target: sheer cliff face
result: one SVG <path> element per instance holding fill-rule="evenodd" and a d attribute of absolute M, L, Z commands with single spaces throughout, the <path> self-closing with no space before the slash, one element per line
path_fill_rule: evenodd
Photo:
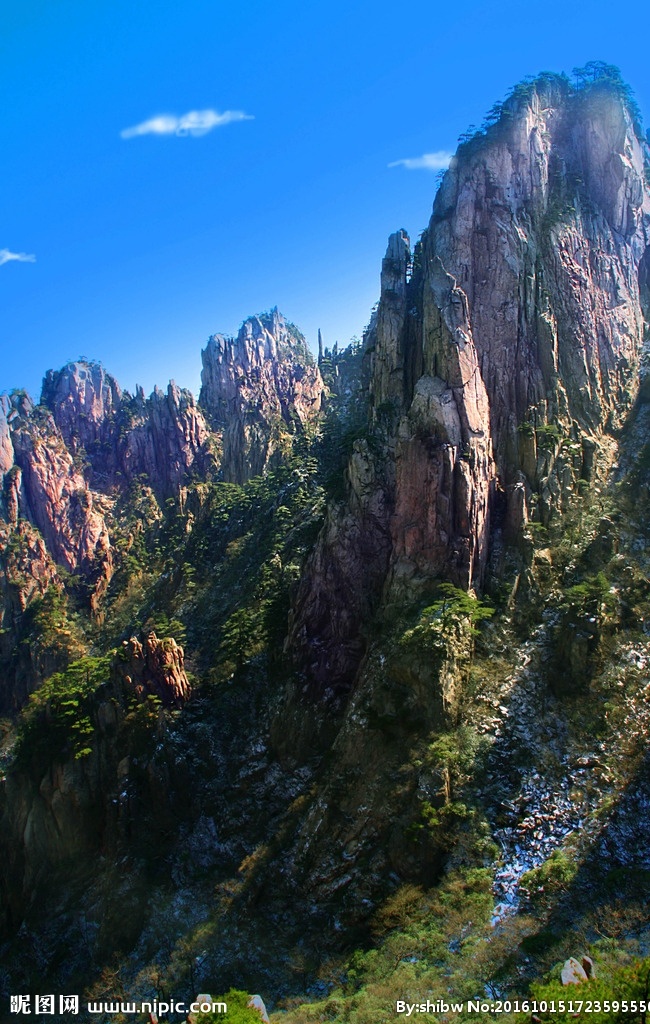
<path fill-rule="evenodd" d="M 208 442 L 209 429 L 190 392 L 170 382 L 166 392 L 156 388 L 148 400 L 140 388 L 134 396 L 122 392 L 115 379 L 98 364 L 72 363 L 57 371 L 49 371 L 44 380 L 42 401 L 50 409 L 67 447 L 72 454 L 83 460 L 89 470 L 89 479 L 95 489 L 111 492 L 144 474 L 159 497 L 163 500 L 176 495 L 192 470 L 205 475 L 212 462 Z"/>
<path fill-rule="evenodd" d="M 145 475 L 161 501 L 177 494 L 192 470 L 205 473 L 213 463 L 208 443 L 209 430 L 191 395 L 171 382 L 165 395 L 157 389 L 147 401 L 140 390 L 135 397 L 121 391 L 116 381 L 97 364 L 75 363 L 45 375 L 41 405 L 35 408 L 29 398 L 21 393 L 0 397 L 0 469 L 3 481 L 1 514 L 7 535 L 22 536 L 25 547 L 25 521 L 39 533 L 42 543 L 31 532 L 29 567 L 18 603 L 25 606 L 38 589 L 33 582 L 52 578 L 54 562 L 69 572 L 81 574 L 90 585 L 92 610 L 97 611 L 113 573 L 114 559 L 106 518 L 116 494 L 133 481 Z"/>
<path fill-rule="evenodd" d="M 300 333 L 275 310 L 271 314 L 250 318 L 244 322 L 236 338 L 213 335 L 202 355 L 203 364 L 200 403 L 213 427 L 222 438 L 223 451 L 221 469 L 224 479 L 239 483 L 263 472 L 274 452 L 281 448 L 282 436 L 301 430 L 316 417 L 320 409 L 323 384 L 320 374 Z"/>
<path fill-rule="evenodd" d="M 369 610 L 426 588 L 427 580 L 446 578 L 463 587 L 481 587 L 496 519 L 493 512 L 499 495 L 500 518 L 514 541 L 532 515 L 544 522 L 567 507 L 580 482 L 592 480 L 612 457 L 611 434 L 622 425 L 635 399 L 648 296 L 650 196 L 646 183 L 647 147 L 638 139 L 626 107 L 616 92 L 596 89 L 580 96 L 557 84 L 530 88 L 528 98 L 509 101 L 498 125 L 460 148 L 437 194 L 431 222 L 412 258 L 406 233 L 392 234 L 383 264 L 379 307 L 364 341 L 370 384 L 369 425 L 372 445 L 357 443 L 348 467 L 349 498 L 331 513 L 301 587 L 292 628 L 292 642 L 313 683 L 333 690 L 353 680 L 364 645 L 360 635 Z M 365 536 L 374 555 L 341 557 L 356 536 Z"/>
<path fill-rule="evenodd" d="M 8 530 L 20 532 L 21 520 L 27 520 L 39 530 L 50 558 L 43 558 L 42 571 L 35 571 L 29 575 L 45 579 L 51 574 L 46 564 L 51 558 L 70 572 L 82 571 L 94 580 L 96 595 L 103 592 L 112 572 L 112 558 L 110 543 L 102 509 L 97 504 L 63 439 L 51 415 L 42 409 L 35 410 L 27 397 L 17 395 L 10 399 L 3 397 L 0 407 L 0 436 L 3 440 L 3 493 L 4 519 Z M 40 545 L 32 546 L 33 552 L 42 550 Z"/>
<path fill-rule="evenodd" d="M 644 152 L 625 107 L 617 95 L 605 90 L 570 98 L 551 91 L 534 93 L 495 140 L 459 153 L 441 187 L 423 249 L 424 292 L 431 263 L 439 258 L 466 294 L 481 372 L 490 399 L 492 431 L 500 476 L 509 483 L 521 467 L 518 452 L 521 424 L 555 422 L 567 433 L 573 428 L 596 440 L 606 430 L 621 426 L 635 393 L 644 317 L 639 298 L 639 266 L 649 243 L 650 199 L 644 181 Z"/>

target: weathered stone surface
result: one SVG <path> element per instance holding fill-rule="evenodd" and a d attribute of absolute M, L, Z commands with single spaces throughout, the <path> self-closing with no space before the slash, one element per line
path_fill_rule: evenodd
<path fill-rule="evenodd" d="M 381 298 L 372 327 L 372 342 L 365 346 L 372 350 L 369 386 L 372 415 L 377 416 L 379 410 L 387 404 L 399 408 L 403 406 L 404 393 L 404 357 L 402 337 L 406 315 L 406 295 L 407 275 L 411 259 L 410 240 L 408 234 L 402 229 L 390 235 L 381 271 Z"/>
<path fill-rule="evenodd" d="M 243 324 L 236 338 L 229 338 L 218 334 L 211 337 L 202 355 L 203 364 L 200 403 L 213 427 L 222 437 L 223 451 L 221 470 L 225 480 L 241 483 L 263 472 L 274 452 L 280 448 L 283 434 L 293 434 L 303 429 L 319 413 L 323 388 L 322 379 L 302 335 L 274 309 L 271 313 L 249 318 Z"/>
<path fill-rule="evenodd" d="M 51 415 L 14 418 L 11 435 L 16 464 L 22 473 L 22 485 L 18 493 L 24 495 L 25 507 L 19 510 L 38 527 L 53 558 L 71 572 L 84 571 L 108 579 L 111 573 L 112 558 L 108 533 L 103 516 L 94 506 L 92 493 L 87 487 L 82 474 L 77 470 Z"/>
<path fill-rule="evenodd" d="M 357 440 L 354 446 L 348 469 L 348 500 L 345 505 L 331 507 L 318 543 L 309 560 L 301 581 L 290 626 L 290 645 L 299 652 L 309 680 L 317 685 L 321 695 L 335 696 L 351 684 L 364 647 L 361 631 L 363 623 L 371 619 L 387 570 L 391 547 L 390 530 L 390 510 L 386 498 L 386 486 L 366 441 Z"/>
<path fill-rule="evenodd" d="M 0 396 L 0 474 L 4 474 L 10 470 L 14 462 L 13 446 L 11 442 L 10 430 L 8 421 L 11 416 L 12 408 L 11 401 L 8 396 L 4 394 Z"/>
<path fill-rule="evenodd" d="M 90 609 L 99 616 L 101 604 L 114 570 L 114 556 L 106 520 L 114 495 L 145 476 L 160 501 L 179 495 L 191 471 L 209 475 L 215 463 L 209 429 L 190 392 L 170 382 L 165 394 L 157 388 L 147 401 L 140 388 L 135 397 L 122 392 L 114 378 L 97 363 L 80 362 L 67 364 L 60 372 L 49 371 L 44 380 L 42 405 L 36 408 L 22 391 L 0 397 L 0 478 L 2 482 L 0 516 L 14 531 L 17 546 L 24 542 L 25 532 L 19 525 L 27 519 L 41 534 L 42 545 L 33 538 L 30 566 L 44 579 L 52 577 L 51 561 L 82 577 L 90 584 Z M 28 571 L 18 601 L 24 608 L 36 591 L 30 580 L 34 573 Z"/>
<path fill-rule="evenodd" d="M 94 488 L 110 492 L 125 486 L 143 475 L 147 476 L 156 494 L 163 500 L 176 495 L 192 470 L 205 475 L 213 465 L 208 427 L 190 392 L 171 381 L 165 393 L 156 387 L 148 400 L 141 389 L 137 389 L 135 397 L 121 390 L 117 382 L 99 363 L 69 363 L 60 371 L 48 371 L 43 383 L 42 401 L 50 409 L 68 449 L 86 469 L 88 481 Z"/>
<path fill-rule="evenodd" d="M 80 362 L 69 363 L 58 371 L 48 370 L 43 380 L 41 400 L 51 411 L 67 447 L 73 455 L 83 455 L 92 469 L 93 484 L 112 483 L 119 466 L 119 458 L 117 442 L 119 435 L 119 419 L 123 398 L 122 392 L 116 380 L 97 362 Z"/>
<path fill-rule="evenodd" d="M 115 658 L 114 667 L 115 671 L 128 687 L 134 691 L 141 701 L 149 695 L 158 696 L 164 705 L 170 707 L 181 707 L 191 696 L 191 687 L 184 668 L 184 649 L 177 644 L 173 638 L 158 639 L 154 633 L 150 633 L 141 641 L 134 636 L 127 641 L 123 641 L 121 653 Z"/>
<path fill-rule="evenodd" d="M 5 521 L 18 537 L 26 537 L 26 531 L 20 527 L 23 520 L 29 520 L 41 534 L 48 557 L 69 571 L 83 573 L 92 584 L 91 604 L 96 608 L 112 575 L 113 561 L 109 536 L 104 517 L 105 509 L 89 489 L 52 416 L 41 407 L 36 409 L 25 393 L 18 392 L 0 398 L 0 450 L 3 469 L 2 510 Z M 44 550 L 31 563 L 40 565 L 45 557 Z M 24 591 L 27 601 L 32 591 L 29 587 Z"/>
<path fill-rule="evenodd" d="M 119 447 L 121 469 L 125 479 L 130 482 L 145 473 L 155 492 L 162 498 L 177 496 L 182 485 L 187 481 L 190 470 L 205 476 L 214 468 L 214 460 L 209 441 L 209 432 L 206 422 L 191 393 L 171 381 L 165 393 L 157 387 L 147 401 L 141 391 L 123 407 L 123 414 L 131 419 L 130 428 L 126 430 Z"/>
<path fill-rule="evenodd" d="M 644 184 L 644 154 L 625 106 L 618 95 L 604 90 L 588 101 L 568 98 L 557 86 L 536 87 L 526 102 L 514 103 L 507 127 L 481 145 L 460 150 L 440 188 L 423 251 L 424 266 L 437 259 L 457 278 L 467 296 L 475 345 L 490 403 L 492 432 L 499 473 L 509 485 L 520 467 L 529 475 L 516 456 L 518 426 L 527 421 L 561 424 L 566 434 L 577 429 L 597 438 L 605 430 L 621 424 L 633 401 L 644 320 L 639 299 L 639 265 L 650 240 L 650 198 Z"/>
<path fill-rule="evenodd" d="M 189 479 L 217 475 L 224 436 L 227 450 L 222 474 L 242 482 L 265 468 L 275 449 L 282 450 L 286 434 L 304 428 L 319 411 L 323 383 L 302 338 L 278 313 L 247 321 L 236 341 L 223 340 L 224 366 L 207 358 L 203 384 L 207 404 L 213 399 L 219 431 L 212 431 L 190 392 L 171 382 L 165 392 L 157 388 L 147 400 L 141 388 L 131 397 L 98 362 L 77 361 L 45 375 L 40 406 L 35 407 L 24 391 L 0 396 L 0 521 L 6 546 L 15 554 L 4 565 L 2 619 L 6 630 L 4 646 L 10 648 L 18 633 L 20 617 L 33 597 L 58 578 L 55 564 L 82 578 L 89 587 L 91 612 L 101 619 L 102 602 L 115 568 L 115 556 L 109 531 L 120 527 L 113 515 L 115 502 L 131 486 L 148 495 L 153 519 L 161 515 L 158 505 L 173 497 L 184 507 Z M 6 706 L 15 710 L 32 687 L 24 681 L 5 686 Z M 210 366 L 221 382 L 215 385 Z"/>
<path fill-rule="evenodd" d="M 363 560 L 339 557 L 347 538 L 366 531 L 354 482 L 356 452 L 348 467 L 349 495 L 347 505 L 331 510 L 296 605 L 291 641 L 315 681 L 327 678 L 330 689 L 353 677 L 365 645 L 356 627 L 371 606 L 417 593 L 433 578 L 445 578 L 464 588 L 481 588 L 489 552 L 494 502 L 501 495 L 500 521 L 509 541 L 521 544 L 524 528 L 534 514 L 544 523 L 569 506 L 581 480 L 593 483 L 615 456 L 611 433 L 619 429 L 634 403 L 649 295 L 650 194 L 644 179 L 645 143 L 638 139 L 627 106 L 615 91 L 604 89 L 586 97 L 573 96 L 565 85 L 542 80 L 523 97 L 510 100 L 500 125 L 483 138 L 460 148 L 438 192 L 429 227 L 411 260 L 409 238 L 403 230 L 391 235 L 382 267 L 380 304 L 364 340 L 370 397 L 369 429 L 372 439 L 365 477 L 374 480 L 372 502 L 378 510 L 376 553 L 368 552 Z"/>
<path fill-rule="evenodd" d="M 561 977 L 562 985 L 567 986 L 569 985 L 580 984 L 588 980 L 588 976 L 582 964 L 572 956 L 564 964 L 561 971 Z"/>
<path fill-rule="evenodd" d="M 42 537 L 27 520 L 22 520 L 11 529 L 0 521 L 0 536 L 1 562 L 3 571 L 2 582 L 5 595 L 12 594 L 11 599 L 5 602 L 4 608 L 0 608 L 0 628 L 8 625 L 13 613 L 17 614 L 24 611 L 35 595 L 42 595 L 52 583 L 60 583 L 55 564 L 49 555 Z"/>
<path fill-rule="evenodd" d="M 377 424 L 387 411 L 389 428 L 376 427 L 374 442 L 356 441 L 347 471 L 348 497 L 346 504 L 330 509 L 327 522 L 301 585 L 290 639 L 313 681 L 335 692 L 350 685 L 366 646 L 360 628 L 382 599 L 393 600 L 417 593 L 433 578 L 447 577 L 465 588 L 481 583 L 488 553 L 489 499 L 495 476 L 490 440 L 489 405 L 478 366 L 464 294 L 438 260 L 433 268 L 416 334 L 406 316 L 407 274 L 410 263 L 407 235 L 401 231 L 390 237 L 382 272 L 382 293 L 376 318 L 365 341 L 371 380 L 371 419 Z"/>

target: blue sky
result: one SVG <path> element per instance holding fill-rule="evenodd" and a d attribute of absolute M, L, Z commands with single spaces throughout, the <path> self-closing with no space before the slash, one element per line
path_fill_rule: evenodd
<path fill-rule="evenodd" d="M 82 355 L 101 360 L 126 389 L 141 383 L 147 391 L 173 377 L 180 384 L 198 390 L 201 346 L 214 331 L 233 332 L 247 315 L 276 305 L 303 330 L 313 346 L 319 326 L 328 345 L 360 334 L 378 295 L 379 268 L 389 232 L 404 226 L 414 239 L 427 224 L 435 189 L 435 170 L 411 169 L 395 162 L 455 148 L 457 137 L 523 76 L 544 70 L 563 71 L 597 58 L 619 66 L 650 121 L 647 4 L 568 0 L 537 3 L 470 0 L 461 5 L 418 0 L 409 3 L 276 0 L 236 4 L 187 0 L 183 6 L 163 0 L 3 0 L 0 12 L 0 72 L 6 114 L 0 172 L 3 206 L 0 228 L 0 391 L 21 385 L 37 396 L 44 371 Z M 163 115 L 180 120 L 155 122 L 159 130 L 126 131 Z M 182 122 L 185 114 L 216 111 Z"/>

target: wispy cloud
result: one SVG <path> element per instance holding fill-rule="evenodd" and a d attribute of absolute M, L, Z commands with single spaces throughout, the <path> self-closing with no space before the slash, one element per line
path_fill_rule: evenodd
<path fill-rule="evenodd" d="M 222 113 L 211 109 L 199 111 L 192 111 L 180 116 L 165 114 L 155 116 L 134 126 L 124 129 L 120 134 L 123 139 L 129 139 L 144 135 L 161 135 L 192 136 L 196 137 L 204 135 L 216 128 L 235 122 L 253 119 L 253 116 L 241 111 L 226 111 Z"/>
<path fill-rule="evenodd" d="M 12 261 L 33 263 L 37 260 L 34 254 L 18 253 L 10 251 L 9 249 L 4 248 L 0 250 L 0 266 Z"/>
<path fill-rule="evenodd" d="M 388 164 L 388 167 L 393 167 L 402 166 L 408 170 L 438 170 L 447 168 L 453 156 L 451 152 L 442 150 L 431 153 L 426 153 L 419 157 L 401 159 Z"/>

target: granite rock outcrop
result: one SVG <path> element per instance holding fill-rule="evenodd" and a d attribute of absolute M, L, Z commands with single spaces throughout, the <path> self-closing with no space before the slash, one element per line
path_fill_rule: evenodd
<path fill-rule="evenodd" d="M 3 464 L 7 466 L 3 475 L 3 496 L 4 518 L 10 529 L 17 529 L 21 519 L 26 519 L 37 528 L 52 559 L 70 572 L 82 572 L 92 583 L 92 602 L 99 601 L 112 575 L 112 552 L 101 501 L 96 500 L 66 445 L 51 414 L 41 407 L 34 408 L 26 395 L 19 393 L 10 398 L 3 396 L 0 417 L 0 435 L 3 439 Z"/>
<path fill-rule="evenodd" d="M 638 390 L 640 357 L 649 315 L 647 282 L 650 247 L 649 155 L 623 94 L 606 84 L 576 94 L 563 76 L 542 76 L 505 102 L 497 122 L 461 145 L 440 185 L 429 226 L 413 251 L 404 230 L 391 235 L 382 268 L 380 303 L 363 340 L 369 387 L 366 442 L 354 446 L 347 468 L 347 499 L 333 507 L 300 587 L 290 639 L 309 680 L 323 691 L 350 685 L 367 646 L 360 624 L 368 621 L 368 610 L 423 592 L 437 579 L 448 579 L 463 588 L 482 589 L 494 532 L 506 532 L 509 542 L 520 543 L 531 519 L 545 525 L 568 507 L 581 486 L 593 485 L 612 462 L 615 436 L 632 408 Z M 349 536 L 368 537 L 369 550 L 363 557 L 340 557 Z"/>
<path fill-rule="evenodd" d="M 121 649 L 113 664 L 116 675 L 141 701 L 152 695 L 159 698 L 164 706 L 180 708 L 191 696 L 191 687 L 184 668 L 184 650 L 172 638 L 160 639 L 152 631 L 140 641 L 136 636 L 124 641 Z"/>
<path fill-rule="evenodd" d="M 161 501 L 176 496 L 191 472 L 208 475 L 214 463 L 210 444 L 208 427 L 190 391 L 180 388 L 171 380 L 165 393 L 157 387 L 147 400 L 141 387 L 134 396 L 122 391 L 117 382 L 99 363 L 69 363 L 61 371 L 48 371 L 43 383 L 42 403 L 49 408 L 68 449 L 85 468 L 88 481 L 94 489 L 110 493 L 120 490 L 144 474 Z"/>
<path fill-rule="evenodd" d="M 199 402 L 213 428 L 222 440 L 221 474 L 225 480 L 240 483 L 263 472 L 276 452 L 282 452 L 286 437 L 299 433 L 314 421 L 320 410 L 323 387 L 321 375 L 301 333 L 274 308 L 270 313 L 248 318 L 243 324 L 236 338 L 213 334 L 202 354 L 202 385 Z"/>
<path fill-rule="evenodd" d="M 0 397 L 0 524 L 8 555 L 3 561 L 2 619 L 5 655 L 17 645 L 21 617 L 35 596 L 43 596 L 49 585 L 62 586 L 58 567 L 74 576 L 86 594 L 94 617 L 101 621 L 104 598 L 123 552 L 128 553 L 133 542 L 132 527 L 121 522 L 122 511 L 144 501 L 149 510 L 147 522 L 162 521 L 165 501 L 178 500 L 183 507 L 190 481 L 222 478 L 242 483 L 266 469 L 275 454 L 279 458 L 295 436 L 312 425 L 320 409 L 323 381 L 301 334 L 276 311 L 247 319 L 236 340 L 213 336 L 205 352 L 201 409 L 190 392 L 171 381 L 165 392 L 156 387 L 148 399 L 140 386 L 132 396 L 99 363 L 80 360 L 46 373 L 39 406 L 20 390 Z M 13 709 L 23 702 L 30 688 L 12 679 L 13 669 L 5 674 L 2 705 Z M 163 686 L 160 694 L 166 702 L 171 692 Z M 142 517 L 135 516 L 135 529 L 142 528 Z M 144 660 L 147 665 L 156 652 L 149 651 Z"/>

